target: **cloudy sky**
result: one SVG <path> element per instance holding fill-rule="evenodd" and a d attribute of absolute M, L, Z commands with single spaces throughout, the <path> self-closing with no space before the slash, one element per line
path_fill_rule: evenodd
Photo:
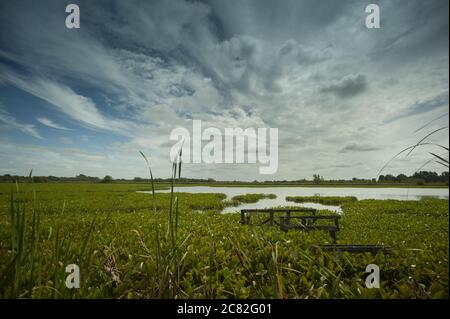
<path fill-rule="evenodd" d="M 254 180 L 311 178 L 315 172 L 329 178 L 375 177 L 379 169 L 398 151 L 418 141 L 432 130 L 448 124 L 449 95 L 448 0 L 401 0 L 378 1 L 381 12 L 381 29 L 367 29 L 365 7 L 374 1 L 281 0 L 147 1 L 4 1 L 0 2 L 0 174 L 27 174 L 32 167 L 35 175 L 73 176 L 81 173 L 94 176 L 146 177 L 146 167 L 138 152 L 142 150 L 149 156 L 156 177 L 170 177 L 169 151 L 174 142 L 169 141 L 170 132 L 177 127 L 192 128 L 192 119 L 202 120 L 204 126 L 253 128 L 270 127 L 279 129 L 279 167 L 276 175 L 259 175 L 259 164 L 185 164 L 185 177 Z M 428 151 L 443 153 L 442 149 L 429 146 L 416 151 L 408 158 L 401 157 L 387 168 L 386 173 L 414 173 L 429 157 Z M 81 29 L 65 28 L 65 6 L 70 3 L 80 4 Z M 448 146 L 448 128 L 428 140 Z M 431 162 L 425 169 L 440 171 L 445 167 Z M 445 115 L 419 132 L 414 131 L 440 115 Z"/>

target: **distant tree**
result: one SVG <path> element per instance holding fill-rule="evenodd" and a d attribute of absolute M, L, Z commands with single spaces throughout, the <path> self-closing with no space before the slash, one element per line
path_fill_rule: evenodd
<path fill-rule="evenodd" d="M 443 182 L 447 184 L 448 186 L 449 180 L 449 173 L 447 170 L 446 172 L 442 172 L 440 176 L 440 182 Z"/>
<path fill-rule="evenodd" d="M 33 177 L 33 182 L 38 183 L 43 183 L 47 181 L 48 180 L 44 177 L 36 176 Z"/>
<path fill-rule="evenodd" d="M 114 180 L 113 179 L 110 175 L 106 175 L 102 180 L 102 183 L 110 183 Z"/>
<path fill-rule="evenodd" d="M 426 182 L 434 182 L 439 181 L 439 175 L 435 172 L 423 171 L 419 171 L 421 172 L 416 172 L 413 176 L 413 178 L 417 179 L 421 179 L 425 181 Z"/>
<path fill-rule="evenodd" d="M 313 176 L 313 180 L 315 184 L 319 184 L 324 181 L 324 178 L 318 174 L 314 174 Z"/>

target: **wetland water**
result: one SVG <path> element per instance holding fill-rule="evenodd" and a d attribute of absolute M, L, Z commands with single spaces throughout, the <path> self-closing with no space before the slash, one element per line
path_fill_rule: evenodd
<path fill-rule="evenodd" d="M 225 208 L 222 212 L 227 213 L 240 211 L 242 209 L 260 209 L 281 206 L 309 207 L 320 209 L 326 209 L 341 213 L 341 208 L 337 206 L 324 205 L 313 203 L 296 203 L 286 201 L 286 196 L 356 196 L 359 200 L 366 199 L 385 199 L 408 200 L 418 200 L 425 197 L 433 197 L 443 199 L 449 199 L 449 192 L 448 188 L 361 188 L 345 187 L 341 188 L 329 187 L 235 187 L 188 186 L 181 186 L 174 189 L 175 192 L 194 193 L 224 193 L 229 200 L 234 196 L 248 194 L 274 194 L 278 197 L 274 199 L 265 199 L 261 200 L 256 203 L 246 203 L 238 206 Z M 170 192 L 170 190 L 159 190 L 156 192 Z"/>

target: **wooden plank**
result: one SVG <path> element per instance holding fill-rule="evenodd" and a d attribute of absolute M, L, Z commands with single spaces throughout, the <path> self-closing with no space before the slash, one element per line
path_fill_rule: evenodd
<path fill-rule="evenodd" d="M 271 211 L 276 212 L 284 213 L 289 212 L 309 212 L 313 213 L 317 212 L 317 210 L 312 208 L 304 208 L 300 209 L 245 209 L 241 210 L 241 214 L 242 212 L 247 213 L 270 213 Z"/>
<path fill-rule="evenodd" d="M 291 216 L 290 219 L 316 219 L 314 220 L 323 219 L 339 219 L 342 217 L 339 215 L 311 215 L 309 216 Z M 287 216 L 282 216 L 285 217 Z"/>
<path fill-rule="evenodd" d="M 289 225 L 284 224 L 285 229 L 305 230 L 306 231 L 320 230 L 333 232 L 340 231 L 338 230 L 340 229 L 333 225 Z"/>
<path fill-rule="evenodd" d="M 338 245 L 312 245 L 310 250 L 318 251 L 319 249 L 330 252 L 339 252 L 360 253 L 364 253 L 368 252 L 374 254 L 378 254 L 376 253 L 382 252 L 388 255 L 391 254 L 391 249 L 389 246 L 379 245 L 353 245 L 351 244 L 347 245 L 342 244 Z"/>

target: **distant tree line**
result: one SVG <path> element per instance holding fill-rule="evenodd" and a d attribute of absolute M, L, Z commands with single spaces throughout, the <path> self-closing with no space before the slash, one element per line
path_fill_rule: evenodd
<path fill-rule="evenodd" d="M 386 175 L 380 175 L 378 181 L 381 183 L 406 183 L 410 182 L 425 183 L 449 183 L 449 172 L 443 172 L 439 175 L 438 173 L 429 171 L 421 171 L 415 173 L 411 176 L 407 176 L 404 174 L 400 174 L 396 176 L 390 174 Z"/>
<path fill-rule="evenodd" d="M 282 184 L 387 184 L 400 183 L 422 185 L 426 183 L 442 183 L 448 185 L 449 181 L 449 172 L 443 172 L 440 174 L 430 171 L 421 171 L 409 176 L 404 174 L 400 174 L 396 176 L 390 174 L 384 175 L 380 175 L 378 179 L 374 178 L 370 179 L 352 178 L 351 180 L 345 179 L 331 180 L 326 180 L 322 175 L 314 174 L 312 180 L 303 179 L 293 180 L 273 180 L 246 182 L 242 181 L 218 181 L 212 178 L 203 179 L 193 178 L 183 178 L 177 179 L 177 183 L 202 184 L 212 183 L 221 184 L 275 184 L 273 183 Z M 39 176 L 33 176 L 33 182 L 37 183 L 52 182 L 75 182 L 98 183 L 150 183 L 150 178 L 136 177 L 132 179 L 115 179 L 109 175 L 102 178 L 80 174 L 73 177 Z M 0 177 L 0 182 L 28 182 L 32 180 L 27 176 L 21 176 L 6 174 Z M 153 182 L 160 183 L 167 183 L 172 180 L 169 178 L 155 178 Z"/>
<path fill-rule="evenodd" d="M 149 183 L 150 179 L 146 178 L 136 177 L 132 179 L 117 178 L 113 178 L 111 175 L 107 175 L 102 178 L 84 175 L 85 174 L 80 174 L 73 177 L 67 177 L 45 176 L 33 176 L 32 178 L 33 182 L 37 183 L 58 182 L 78 182 L 99 183 L 126 182 Z M 23 176 L 6 174 L 2 176 L 0 174 L 0 182 L 29 182 L 32 180 L 27 176 Z M 211 178 L 206 179 L 186 178 L 181 178 L 176 180 L 177 182 L 186 183 L 212 183 L 217 181 Z M 172 180 L 169 178 L 154 178 L 154 182 L 169 182 Z"/>
<path fill-rule="evenodd" d="M 74 177 L 68 177 L 46 176 L 33 176 L 33 182 L 37 183 L 52 182 L 89 182 L 91 183 L 100 182 L 102 179 L 98 177 L 87 176 L 83 174 L 80 174 Z M 14 181 L 23 182 L 27 182 L 31 181 L 30 177 L 26 176 L 22 176 L 6 174 L 0 177 L 0 182 L 16 182 Z"/>

